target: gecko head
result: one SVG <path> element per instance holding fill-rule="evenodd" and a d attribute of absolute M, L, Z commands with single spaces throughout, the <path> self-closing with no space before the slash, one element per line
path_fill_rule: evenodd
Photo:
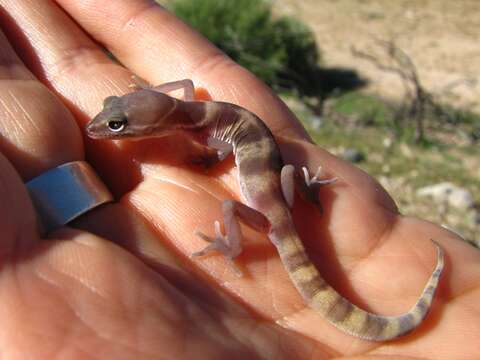
<path fill-rule="evenodd" d="M 169 128 L 167 116 L 175 106 L 174 99 L 164 94 L 150 90 L 142 90 L 121 96 L 109 96 L 104 100 L 102 111 L 98 114 L 87 124 L 86 131 L 88 136 L 95 139 L 113 139 L 128 138 L 137 139 L 152 136 L 160 136 L 164 133 L 168 132 Z"/>

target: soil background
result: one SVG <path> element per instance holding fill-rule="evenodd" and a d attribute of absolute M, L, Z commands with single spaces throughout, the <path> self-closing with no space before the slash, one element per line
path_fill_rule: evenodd
<path fill-rule="evenodd" d="M 391 99 L 401 99 L 404 93 L 403 85 L 397 76 L 381 71 L 367 61 L 354 57 L 351 52 L 352 45 L 365 52 L 375 52 L 374 38 L 394 42 L 397 46 L 408 54 L 416 65 L 420 78 L 426 89 L 451 105 L 480 112 L 480 0 L 281 0 L 277 0 L 273 2 L 276 14 L 292 15 L 299 18 L 309 25 L 314 32 L 322 55 L 322 62 L 325 66 L 350 68 L 355 70 L 370 83 L 364 90 Z"/>

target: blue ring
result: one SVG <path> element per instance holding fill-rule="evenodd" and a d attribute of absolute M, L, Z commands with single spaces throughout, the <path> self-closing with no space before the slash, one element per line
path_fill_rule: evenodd
<path fill-rule="evenodd" d="M 48 232 L 64 225 L 88 211 L 98 206 L 107 202 L 113 201 L 113 196 L 89 164 L 84 161 L 76 161 L 63 164 L 46 172 L 26 183 L 27 188 L 44 230 Z"/>

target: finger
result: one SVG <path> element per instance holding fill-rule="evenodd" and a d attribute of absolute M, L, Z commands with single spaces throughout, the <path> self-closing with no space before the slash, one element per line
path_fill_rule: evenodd
<path fill-rule="evenodd" d="M 131 74 L 127 69 L 111 61 L 100 47 L 89 38 L 77 24 L 54 3 L 50 1 L 39 2 L 26 0 L 12 1 L 0 0 L 0 4 L 4 7 L 6 13 L 0 13 L 9 37 L 16 46 L 16 50 L 29 66 L 32 71 L 66 102 L 81 127 L 101 109 L 103 98 L 113 94 L 121 94 L 127 92 Z M 135 175 L 119 177 L 115 175 L 121 170 L 126 174 L 134 174 L 127 169 L 133 165 L 130 156 L 123 156 L 116 144 L 109 142 L 95 142 L 88 144 L 89 155 L 94 165 L 116 193 L 122 193 L 132 188 L 136 179 Z M 71 125 L 75 125 L 70 119 Z"/>
<path fill-rule="evenodd" d="M 18 251 L 30 250 L 28 246 L 39 240 L 35 213 L 25 187 L 22 183 L 20 176 L 26 181 L 44 172 L 53 167 L 69 161 L 81 159 L 83 155 L 83 149 L 79 131 L 70 114 L 50 91 L 35 79 L 15 53 L 4 34 L 0 31 L 0 86 L 4 89 L 0 93 L 0 154 L 0 226 L 1 232 L 0 253 L 7 254 L 14 249 Z"/>
<path fill-rule="evenodd" d="M 197 86 L 205 87 L 214 99 L 239 104 L 254 112 L 267 122 L 273 131 L 279 134 L 307 139 L 308 135 L 285 105 L 260 81 L 247 71 L 233 62 L 209 42 L 170 13 L 152 1 L 129 0 L 118 2 L 95 0 L 74 1 L 70 0 L 56 0 L 62 7 L 97 40 L 111 50 L 120 61 L 133 71 L 154 84 L 186 78 L 191 78 Z"/>
<path fill-rule="evenodd" d="M 10 161 L 25 180 L 29 179 L 45 171 L 50 168 L 68 161 L 82 159 L 83 150 L 79 131 L 69 113 L 58 100 L 40 83 L 33 76 L 15 53 L 4 35 L 0 32 L 0 83 L 2 90 L 0 94 L 0 150 Z"/>
<path fill-rule="evenodd" d="M 86 121 L 85 116 L 89 117 L 98 112 L 101 106 L 101 102 L 106 96 L 125 92 L 131 75 L 127 70 L 111 61 L 97 44 L 92 41 L 77 24 L 72 21 L 58 6 L 51 1 L 38 2 L 29 0 L 21 0 L 14 2 L 6 0 L 0 0 L 6 12 L 2 14 L 8 36 L 22 59 L 26 62 L 35 75 L 67 100 L 75 114 Z"/>

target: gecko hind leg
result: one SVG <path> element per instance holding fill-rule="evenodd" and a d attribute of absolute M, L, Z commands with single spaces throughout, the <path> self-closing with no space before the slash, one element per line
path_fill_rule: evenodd
<path fill-rule="evenodd" d="M 242 253 L 242 235 L 240 227 L 240 221 L 250 227 L 260 232 L 267 233 L 270 227 L 270 223 L 264 215 L 252 208 L 234 200 L 225 200 L 222 205 L 222 209 L 226 234 L 222 233 L 219 220 L 214 222 L 215 230 L 215 236 L 211 237 L 196 230 L 195 234 L 209 243 L 205 248 L 192 254 L 193 257 L 203 256 L 212 252 L 218 252 L 222 254 L 231 265 L 237 276 L 241 276 L 242 274 L 238 267 L 234 264 L 233 259 Z"/>
<path fill-rule="evenodd" d="M 163 93 L 168 93 L 177 90 L 183 89 L 183 97 L 185 101 L 194 101 L 195 88 L 192 79 L 184 79 L 176 81 L 166 83 L 155 86 L 150 85 L 146 81 L 135 75 L 132 75 L 133 84 L 129 85 L 130 88 L 139 89 L 146 89 L 155 91 Z"/>
<path fill-rule="evenodd" d="M 225 159 L 229 154 L 233 152 L 233 147 L 232 145 L 228 143 L 213 137 L 209 137 L 207 140 L 207 145 L 217 151 L 218 160 L 221 161 Z"/>
<path fill-rule="evenodd" d="M 295 174 L 295 170 L 293 165 L 284 165 L 281 171 L 281 185 L 284 197 L 289 207 L 293 207 L 294 197 L 294 190 L 296 187 L 303 199 L 314 204 L 322 211 L 321 205 L 319 201 L 318 192 L 321 186 L 333 183 L 337 181 L 337 178 L 324 179 L 320 179 L 322 168 L 319 166 L 314 176 L 310 177 L 307 167 L 302 167 L 303 179 L 299 174 Z"/>

